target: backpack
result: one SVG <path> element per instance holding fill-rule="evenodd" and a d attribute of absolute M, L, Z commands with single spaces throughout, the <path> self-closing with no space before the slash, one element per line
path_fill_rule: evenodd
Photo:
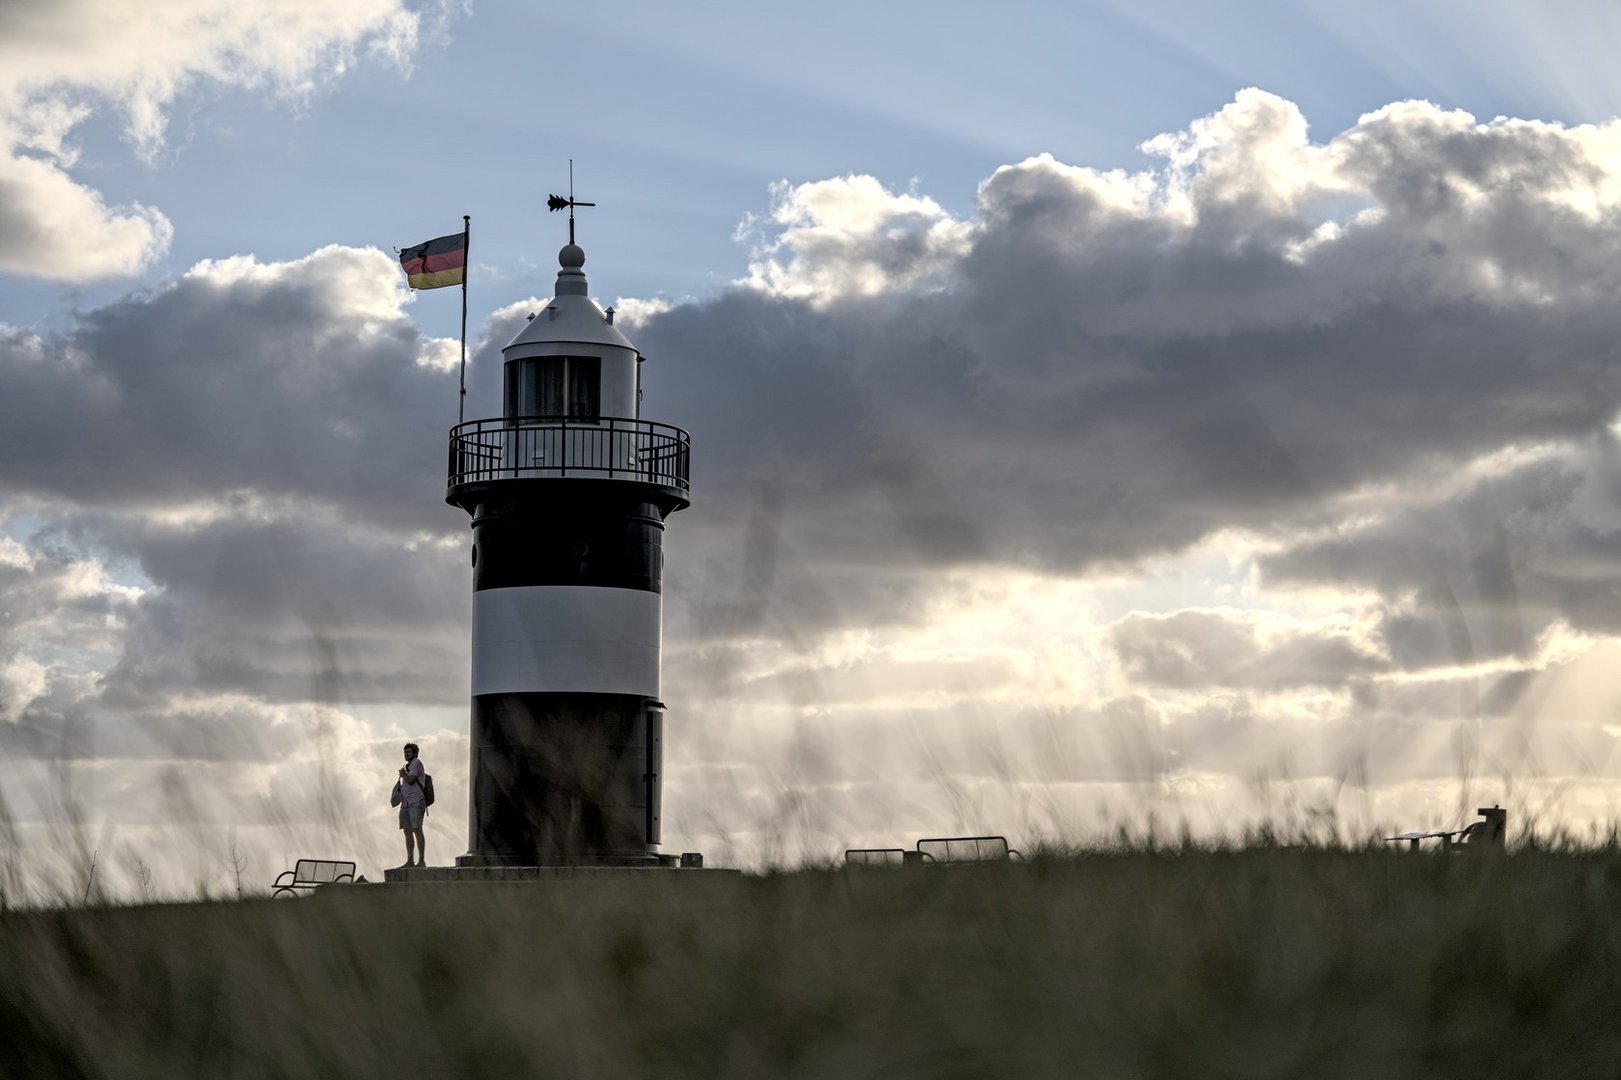
<path fill-rule="evenodd" d="M 432 775 L 424 774 L 421 778 L 420 783 L 424 797 L 424 807 L 431 807 L 435 801 L 435 793 Z"/>

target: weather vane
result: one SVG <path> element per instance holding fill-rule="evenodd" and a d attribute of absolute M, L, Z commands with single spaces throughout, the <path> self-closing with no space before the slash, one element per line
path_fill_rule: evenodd
<path fill-rule="evenodd" d="M 579 201 L 574 198 L 573 189 L 573 162 L 570 158 L 569 167 L 569 197 L 565 199 L 556 195 L 549 195 L 547 201 L 548 211 L 554 211 L 569 208 L 569 242 L 572 246 L 575 242 L 575 231 L 574 208 L 578 206 L 596 206 L 594 202 Z"/>

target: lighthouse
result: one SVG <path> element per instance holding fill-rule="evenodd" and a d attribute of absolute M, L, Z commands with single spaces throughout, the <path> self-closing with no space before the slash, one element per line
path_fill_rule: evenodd
<path fill-rule="evenodd" d="M 643 356 L 588 293 L 584 250 L 575 243 L 571 204 L 569 243 L 560 250 L 555 294 L 502 350 L 502 414 L 461 423 L 450 431 L 446 501 L 471 515 L 472 609 L 469 850 L 456 861 L 464 868 L 668 865 L 674 860 L 659 853 L 664 706 L 661 693 L 663 539 L 668 516 L 689 505 L 690 438 L 683 429 L 641 418 Z"/>

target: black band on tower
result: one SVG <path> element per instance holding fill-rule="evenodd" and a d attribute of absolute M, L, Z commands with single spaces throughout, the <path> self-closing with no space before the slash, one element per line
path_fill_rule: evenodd
<path fill-rule="evenodd" d="M 474 591 L 527 586 L 571 585 L 661 591 L 663 518 L 656 504 L 631 489 L 638 485 L 617 483 L 606 492 L 583 498 L 561 499 L 541 505 L 522 499 L 479 504 L 474 515 Z"/>
<path fill-rule="evenodd" d="M 580 859 L 644 857 L 659 845 L 663 706 L 650 699 L 624 695 L 523 693 L 474 697 L 471 728 L 473 768 L 471 851 L 461 860 L 464 865 L 542 865 Z"/>

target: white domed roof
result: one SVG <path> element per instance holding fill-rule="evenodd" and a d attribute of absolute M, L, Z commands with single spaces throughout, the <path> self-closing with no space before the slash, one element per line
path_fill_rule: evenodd
<path fill-rule="evenodd" d="M 520 346 L 574 343 L 592 345 L 608 345 L 635 350 L 635 346 L 609 322 L 606 313 L 590 298 L 583 268 L 585 253 L 578 245 L 570 243 L 559 251 L 559 270 L 554 298 L 502 349 L 503 353 Z"/>

